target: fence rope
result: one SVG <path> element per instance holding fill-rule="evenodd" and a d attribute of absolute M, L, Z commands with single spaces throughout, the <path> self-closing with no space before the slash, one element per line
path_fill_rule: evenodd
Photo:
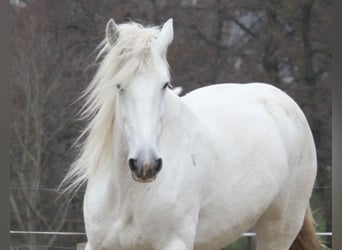
<path fill-rule="evenodd" d="M 39 248 L 46 249 L 52 249 L 50 248 L 57 249 L 71 249 L 75 250 L 75 247 L 60 246 L 52 245 L 18 245 L 14 246 L 10 246 L 12 247 L 9 249 L 17 249 L 19 250 L 23 248 L 30 248 L 34 247 L 35 249 Z"/>
<path fill-rule="evenodd" d="M 60 192 L 61 190 L 57 189 L 59 188 L 51 187 L 46 187 L 42 186 L 38 187 L 22 186 L 11 186 L 10 189 L 13 190 L 23 190 L 40 191 L 45 191 Z M 332 186 L 327 186 L 322 185 L 324 186 L 314 186 L 313 189 L 332 189 Z M 80 189 L 77 191 L 84 192 L 85 192 L 85 189 Z"/>
<path fill-rule="evenodd" d="M 20 231 L 10 230 L 10 234 L 32 234 L 49 235 L 86 235 L 86 233 L 80 232 L 53 232 L 37 231 Z"/>
<path fill-rule="evenodd" d="M 11 229 L 10 234 L 32 234 L 51 235 L 86 235 L 86 233 L 82 232 L 53 232 L 35 231 L 16 231 L 12 230 Z M 321 236 L 332 236 L 332 232 L 317 232 L 316 235 Z M 248 232 L 241 235 L 244 237 L 252 237 L 256 236 L 256 233 L 252 232 Z"/>

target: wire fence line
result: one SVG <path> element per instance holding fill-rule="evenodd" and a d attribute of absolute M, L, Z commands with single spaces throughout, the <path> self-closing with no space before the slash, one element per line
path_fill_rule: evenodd
<path fill-rule="evenodd" d="M 65 236 L 72 235 L 86 235 L 86 233 L 82 232 L 53 232 L 35 231 L 16 231 L 12 230 L 11 229 L 10 234 L 32 234 L 51 235 L 67 235 Z M 316 235 L 321 236 L 332 236 L 332 232 L 317 232 Z M 247 232 L 241 235 L 244 237 L 252 237 L 256 236 L 256 233 L 252 232 Z"/>
<path fill-rule="evenodd" d="M 56 192 L 58 193 L 62 191 L 61 189 L 55 188 L 39 187 L 40 188 L 24 187 L 18 186 L 17 186 L 10 187 L 10 190 L 21 190 L 38 191 L 43 191 L 52 192 Z M 78 189 L 80 190 L 77 190 L 77 192 L 84 192 L 86 191 L 82 189 Z"/>
<path fill-rule="evenodd" d="M 60 192 L 63 191 L 57 188 L 40 187 L 36 188 L 28 187 L 17 186 L 14 186 L 10 187 L 10 190 L 24 190 L 39 191 L 56 192 Z M 314 189 L 320 190 L 325 189 L 332 189 L 332 186 L 315 186 Z M 78 192 L 85 192 L 84 188 L 79 190 L 76 191 Z"/>
<path fill-rule="evenodd" d="M 67 235 L 65 236 L 72 235 L 86 235 L 86 233 L 82 232 L 62 232 L 44 231 L 22 231 L 10 230 L 10 234 L 32 234 L 49 235 Z"/>
<path fill-rule="evenodd" d="M 11 249 L 14 250 L 16 249 L 21 250 L 23 248 L 30 248 L 34 247 L 36 249 L 40 249 L 40 248 L 45 250 L 46 249 L 52 249 L 50 248 L 57 249 L 71 249 L 75 250 L 75 247 L 60 246 L 50 245 L 19 245 L 17 246 L 11 246 L 10 250 Z"/>

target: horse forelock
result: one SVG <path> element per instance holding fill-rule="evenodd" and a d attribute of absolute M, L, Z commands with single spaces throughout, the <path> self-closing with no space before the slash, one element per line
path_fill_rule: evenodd
<path fill-rule="evenodd" d="M 158 36 L 160 32 L 159 27 L 144 27 L 136 23 L 127 23 L 118 25 L 119 33 L 118 37 L 114 44 L 110 46 L 107 42 L 102 42 L 102 49 L 100 46 L 100 51 L 97 58 L 103 57 L 103 60 L 99 69 L 99 73 L 108 73 L 108 77 L 115 82 L 116 81 L 121 81 L 121 85 L 127 83 L 132 76 L 137 72 L 149 66 L 154 60 L 155 55 L 153 54 L 151 49 L 152 43 Z"/>
<path fill-rule="evenodd" d="M 159 27 L 144 27 L 141 25 L 133 22 L 118 25 L 119 35 L 117 39 L 113 45 L 109 45 L 105 39 L 101 42 L 97 49 L 99 51 L 96 60 L 100 62 L 94 77 L 82 95 L 85 99 L 85 103 L 81 110 L 81 118 L 91 119 L 88 125 L 81 134 L 80 138 L 84 138 L 79 157 L 74 163 L 62 183 L 63 184 L 67 183 L 65 190 L 70 191 L 76 190 L 101 168 L 105 168 L 105 164 L 110 164 L 113 146 L 116 96 L 116 83 L 124 87 L 135 74 L 143 70 L 156 68 L 154 66 L 156 54 L 152 51 L 151 47 L 153 42 L 158 36 L 160 32 Z M 168 67 L 166 60 L 165 65 Z"/>

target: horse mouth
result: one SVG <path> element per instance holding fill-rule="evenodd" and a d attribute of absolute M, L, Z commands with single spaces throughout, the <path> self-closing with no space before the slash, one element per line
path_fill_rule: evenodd
<path fill-rule="evenodd" d="M 142 178 L 137 176 L 133 173 L 132 172 L 132 177 L 134 181 L 141 183 L 150 183 L 154 181 L 156 179 L 157 175 L 154 176 L 149 178 Z"/>

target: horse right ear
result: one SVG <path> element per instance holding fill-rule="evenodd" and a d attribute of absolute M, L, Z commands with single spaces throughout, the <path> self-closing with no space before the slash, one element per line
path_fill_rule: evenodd
<path fill-rule="evenodd" d="M 107 24 L 106 27 L 106 37 L 107 43 L 111 46 L 113 46 L 116 41 L 117 40 L 119 36 L 119 32 L 118 27 L 114 20 L 112 19 L 110 19 Z"/>
<path fill-rule="evenodd" d="M 159 36 L 155 42 L 156 48 L 160 55 L 164 58 L 166 58 L 166 55 L 168 47 L 172 41 L 173 39 L 174 34 L 173 33 L 173 20 L 171 17 L 162 27 Z"/>

